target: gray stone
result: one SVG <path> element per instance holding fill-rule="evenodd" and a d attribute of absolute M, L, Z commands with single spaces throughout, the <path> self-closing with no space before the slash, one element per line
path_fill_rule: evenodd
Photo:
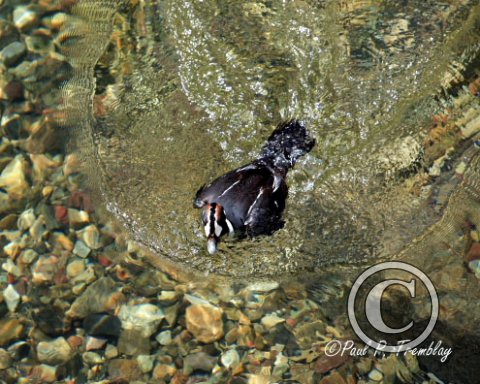
<path fill-rule="evenodd" d="M 21 60 L 27 51 L 24 43 L 16 41 L 16 42 L 11 43 L 4 48 L 0 52 L 0 59 L 4 62 L 7 67 L 13 66 Z"/>

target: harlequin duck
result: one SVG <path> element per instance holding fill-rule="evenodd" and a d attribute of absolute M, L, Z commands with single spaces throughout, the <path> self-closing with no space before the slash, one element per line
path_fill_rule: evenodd
<path fill-rule="evenodd" d="M 253 237 L 260 235 L 269 235 L 283 227 L 284 223 L 282 217 L 288 192 L 286 177 L 288 170 L 293 167 L 299 157 L 309 152 L 315 146 L 315 141 L 308 133 L 304 125 L 300 121 L 292 120 L 278 125 L 269 138 L 260 153 L 259 158 L 248 164 L 225 174 L 199 189 L 194 200 L 194 206 L 202 209 L 202 218 L 207 239 L 207 249 L 210 254 L 214 254 L 217 250 L 219 239 L 226 234 L 236 233 Z"/>

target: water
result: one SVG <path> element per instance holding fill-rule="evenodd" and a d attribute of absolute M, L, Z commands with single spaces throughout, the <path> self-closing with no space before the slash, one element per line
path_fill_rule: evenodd
<path fill-rule="evenodd" d="M 406 185 L 406 179 L 432 163 L 425 155 L 424 141 L 434 115 L 444 110 L 442 93 L 476 57 L 478 46 L 478 8 L 475 1 L 458 4 L 423 2 L 405 4 L 370 2 L 221 2 L 141 2 L 137 5 L 90 1 L 76 8 L 80 17 L 89 15 L 70 29 L 80 31 L 88 51 L 76 48 L 71 54 L 79 63 L 79 74 L 66 88 L 69 101 L 80 105 L 69 109 L 70 118 L 81 121 L 78 147 L 89 163 L 92 183 L 112 213 L 121 219 L 140 241 L 169 259 L 197 270 L 225 275 L 254 276 L 318 270 L 331 263 L 359 263 L 392 257 L 442 216 L 442 203 L 435 207 L 427 190 L 416 196 Z M 192 209 L 192 199 L 199 186 L 219 175 L 254 159 L 275 124 L 291 117 L 303 119 L 319 143 L 289 175 L 290 195 L 285 216 L 287 226 L 273 236 L 248 241 L 223 243 L 222 251 L 215 258 L 207 255 L 198 211 Z M 95 86 L 94 115 L 87 117 L 84 112 Z M 79 98 L 76 82 L 81 81 L 83 96 Z M 94 36 L 99 42 L 92 46 L 89 39 Z M 91 78 L 85 76 L 86 65 Z M 120 12 L 114 16 L 115 5 Z M 112 28 L 114 39 L 109 41 Z"/>
<path fill-rule="evenodd" d="M 436 336 L 455 335 L 452 340 L 478 340 L 478 281 L 463 260 L 480 225 L 480 156 L 473 142 L 479 138 L 478 99 L 467 87 L 478 69 L 480 8 L 477 1 L 448 2 L 428 1 L 397 2 L 389 1 L 257 1 L 248 3 L 231 1 L 145 1 L 124 3 L 91 0 L 80 3 L 73 12 L 78 16 L 65 34 L 65 50 L 74 68 L 72 80 L 64 86 L 67 123 L 72 131 L 72 146 L 86 161 L 87 184 L 107 208 L 108 215 L 120 221 L 137 240 L 153 251 L 151 263 L 197 274 L 243 278 L 312 276 L 311 293 L 333 313 L 341 313 L 337 300 L 343 297 L 354 276 L 366 265 L 383 260 L 397 259 L 413 263 L 430 275 L 442 299 L 441 326 Z M 305 122 L 318 143 L 288 176 L 290 194 L 285 215 L 286 227 L 270 237 L 224 242 L 216 256 L 208 256 L 198 211 L 191 206 L 197 188 L 227 171 L 253 160 L 276 123 L 294 117 Z M 424 305 L 416 309 L 416 319 L 425 319 Z"/>

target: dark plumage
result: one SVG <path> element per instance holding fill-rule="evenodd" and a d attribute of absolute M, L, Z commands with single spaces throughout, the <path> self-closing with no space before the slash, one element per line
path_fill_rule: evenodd
<path fill-rule="evenodd" d="M 194 200 L 194 207 L 203 208 L 202 218 L 208 240 L 208 250 L 212 255 L 216 251 L 218 242 L 223 235 L 238 232 L 252 237 L 260 235 L 269 235 L 283 227 L 282 213 L 285 207 L 285 202 L 288 195 L 288 188 L 286 182 L 286 176 L 289 169 L 294 166 L 299 157 L 309 152 L 315 146 L 315 140 L 310 137 L 303 124 L 295 120 L 292 120 L 281 124 L 274 130 L 261 151 L 259 158 L 248 164 L 225 174 L 199 189 Z"/>

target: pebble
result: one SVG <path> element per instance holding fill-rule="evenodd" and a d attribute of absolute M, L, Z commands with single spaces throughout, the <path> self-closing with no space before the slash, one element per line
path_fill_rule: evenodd
<path fill-rule="evenodd" d="M 73 249 L 73 253 L 78 256 L 83 258 L 87 258 L 91 251 L 91 250 L 83 241 L 79 240 L 77 240 Z"/>
<path fill-rule="evenodd" d="M 378 382 L 382 381 L 383 377 L 383 373 L 376 369 L 374 369 L 369 373 L 368 377 L 372 380 Z"/>
<path fill-rule="evenodd" d="M 123 328 L 129 330 L 138 330 L 146 338 L 150 337 L 157 329 L 162 320 L 165 316 L 162 309 L 152 304 L 141 304 L 137 305 L 123 305 L 120 310 L 119 315 L 119 319 L 121 320 Z"/>
<path fill-rule="evenodd" d="M 89 335 L 86 339 L 85 348 L 87 351 L 103 349 L 107 343 L 107 341 L 105 338 L 101 338 L 90 336 Z"/>
<path fill-rule="evenodd" d="M 27 181 L 26 176 L 27 163 L 22 155 L 18 155 L 5 167 L 0 175 L 0 188 L 4 188 L 10 197 L 14 199 L 19 199 L 24 198 L 30 187 Z"/>
<path fill-rule="evenodd" d="M 175 366 L 164 364 L 157 364 L 154 369 L 153 374 L 153 378 L 156 380 L 162 380 L 166 379 L 171 378 L 175 375 L 177 371 L 175 367 Z"/>
<path fill-rule="evenodd" d="M 155 361 L 155 356 L 147 355 L 140 355 L 138 356 L 137 357 L 137 362 L 140 369 L 143 373 L 147 373 L 153 370 L 153 366 Z"/>
<path fill-rule="evenodd" d="M 21 249 L 19 245 L 12 242 L 8 244 L 4 247 L 4 251 L 10 258 L 5 261 L 2 265 L 2 269 L 16 277 L 18 277 L 22 275 L 22 273 L 20 269 L 15 263 L 12 259 L 15 259 L 19 253 L 20 253 Z"/>
<path fill-rule="evenodd" d="M 273 282 L 264 281 L 266 282 L 258 282 L 250 284 L 246 289 L 253 292 L 269 292 L 278 288 L 279 288 L 279 283 L 277 282 L 271 281 Z"/>
<path fill-rule="evenodd" d="M 156 336 L 156 339 L 160 345 L 164 345 L 165 346 L 171 344 L 172 340 L 171 330 L 167 330 L 160 333 Z"/>
<path fill-rule="evenodd" d="M 27 49 L 25 44 L 21 42 L 16 41 L 11 43 L 5 47 L 0 51 L 0 60 L 4 62 L 7 67 L 13 66 L 19 62 L 27 52 Z"/>
<path fill-rule="evenodd" d="M 124 295 L 119 290 L 115 282 L 109 277 L 102 277 L 93 283 L 84 291 L 82 295 L 75 300 L 67 312 L 67 316 L 74 318 L 84 318 L 90 314 L 114 311 L 125 299 Z"/>
<path fill-rule="evenodd" d="M 72 350 L 70 346 L 64 337 L 59 337 L 55 339 L 50 341 L 42 341 L 38 343 L 36 351 L 38 360 L 42 363 L 56 365 L 65 363 L 70 360 L 72 354 Z"/>
<path fill-rule="evenodd" d="M 14 24 L 19 30 L 23 30 L 31 27 L 35 25 L 38 21 L 38 16 L 36 12 L 31 9 L 27 6 L 17 6 L 13 12 L 13 20 Z"/>
<path fill-rule="evenodd" d="M 69 208 L 68 211 L 68 218 L 69 224 L 73 227 L 79 227 L 83 226 L 90 221 L 89 216 L 89 214 L 85 211 L 78 210 L 73 208 Z"/>
<path fill-rule="evenodd" d="M 100 233 L 96 226 L 94 225 L 89 225 L 83 229 L 82 230 L 77 232 L 77 235 L 79 239 L 83 241 L 88 248 L 96 250 L 97 249 L 101 247 L 100 237 Z"/>
<path fill-rule="evenodd" d="M 105 350 L 105 358 L 110 360 L 118 356 L 118 351 L 117 347 L 111 344 L 108 344 Z"/>
<path fill-rule="evenodd" d="M 18 259 L 19 263 L 19 264 L 28 265 L 29 265 L 37 259 L 38 255 L 39 254 L 32 249 L 26 249 L 22 251 Z"/>
<path fill-rule="evenodd" d="M 108 372 L 110 380 L 120 379 L 129 382 L 139 379 L 142 375 L 142 371 L 140 369 L 136 360 L 124 359 L 114 359 L 109 362 L 108 367 Z"/>
<path fill-rule="evenodd" d="M 200 352 L 196 353 L 192 353 L 184 357 L 184 361 L 183 372 L 188 375 L 197 370 L 205 372 L 211 372 L 215 366 L 216 362 L 217 362 L 217 358 L 211 356 L 204 352 Z"/>
<path fill-rule="evenodd" d="M 0 321 L 0 346 L 6 345 L 13 341 L 18 339 L 22 336 L 24 328 L 23 324 L 19 320 L 15 318 L 5 318 Z"/>
<path fill-rule="evenodd" d="M 6 369 L 10 367 L 12 363 L 12 357 L 9 352 L 2 348 L 0 348 L 0 370 L 2 370 Z"/>
<path fill-rule="evenodd" d="M 52 282 L 53 278 L 57 271 L 59 266 L 58 264 L 59 260 L 56 256 L 50 255 L 52 256 L 40 256 L 36 262 L 32 267 L 32 281 L 35 283 L 39 283 Z"/>
<path fill-rule="evenodd" d="M 240 358 L 238 353 L 235 349 L 231 349 L 224 352 L 221 356 L 221 361 L 224 366 L 229 369 L 233 368 L 239 364 L 240 360 Z"/>
<path fill-rule="evenodd" d="M 15 312 L 16 309 L 20 301 L 20 296 L 13 286 L 12 284 L 9 284 L 5 290 L 3 292 L 3 296 L 8 308 L 10 312 Z"/>
<path fill-rule="evenodd" d="M 85 271 L 86 267 L 84 260 L 73 260 L 67 265 L 66 270 L 67 276 L 71 278 L 74 278 L 78 276 L 83 272 Z"/>
<path fill-rule="evenodd" d="M 35 217 L 34 210 L 31 208 L 21 213 L 19 217 L 18 216 L 17 225 L 18 229 L 23 231 L 28 229 L 32 226 L 35 221 Z"/>
<path fill-rule="evenodd" d="M 285 319 L 277 316 L 276 314 L 271 314 L 264 316 L 261 320 L 261 324 L 265 326 L 267 328 L 265 329 L 270 329 L 274 327 L 278 324 L 285 322 Z"/>
<path fill-rule="evenodd" d="M 30 373 L 29 378 L 29 382 L 38 383 L 53 383 L 57 381 L 57 367 L 52 366 L 45 364 L 41 364 L 33 367 L 32 371 Z"/>
<path fill-rule="evenodd" d="M 223 312 L 220 308 L 209 305 L 190 305 L 186 310 L 186 321 L 187 329 L 200 341 L 204 343 L 211 343 L 220 339 L 224 334 L 222 317 Z"/>
<path fill-rule="evenodd" d="M 89 365 L 91 365 L 102 364 L 105 360 L 97 353 L 88 351 L 88 352 L 83 353 L 82 356 L 83 361 Z"/>

